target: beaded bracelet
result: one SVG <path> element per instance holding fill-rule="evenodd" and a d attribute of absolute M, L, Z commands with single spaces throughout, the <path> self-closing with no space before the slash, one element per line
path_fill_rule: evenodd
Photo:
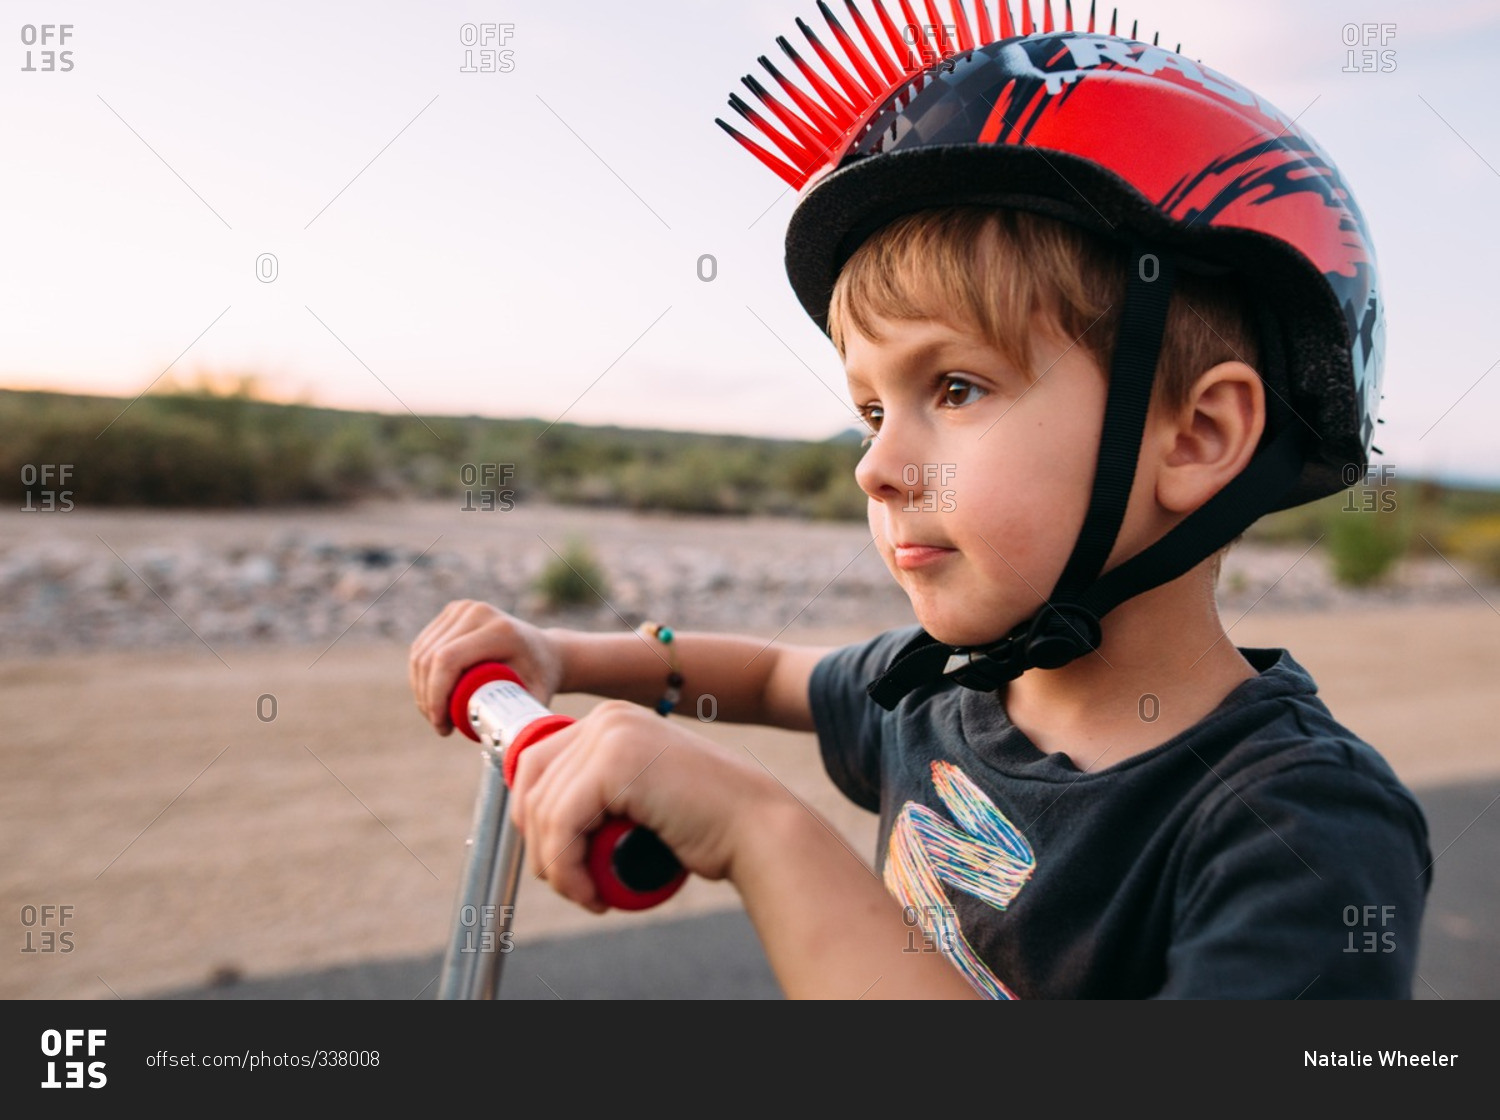
<path fill-rule="evenodd" d="M 669 627 L 647 620 L 638 627 L 638 632 L 645 637 L 657 639 L 666 647 L 670 660 L 671 670 L 667 677 L 667 689 L 655 706 L 657 713 L 665 717 L 673 711 L 681 697 L 681 686 L 685 682 L 678 669 L 676 650 L 674 644 L 674 633 Z"/>

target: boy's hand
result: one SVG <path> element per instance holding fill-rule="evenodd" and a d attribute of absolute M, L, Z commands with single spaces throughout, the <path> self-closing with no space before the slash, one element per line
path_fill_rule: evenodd
<path fill-rule="evenodd" d="M 744 847 L 764 807 L 791 797 L 760 765 L 739 759 L 711 741 L 634 704 L 610 700 L 597 706 L 588 716 L 525 750 L 518 761 L 511 798 L 511 816 L 526 838 L 527 858 L 531 873 L 549 882 L 559 894 L 597 913 L 605 911 L 585 866 L 588 836 L 609 816 L 623 816 L 655 832 L 688 871 L 710 880 L 732 876 L 735 857 Z"/>
<path fill-rule="evenodd" d="M 460 675 L 470 666 L 486 660 L 504 661 L 520 676 L 529 692 L 546 705 L 561 684 L 563 669 L 561 653 L 544 631 L 480 601 L 457 600 L 449 603 L 412 643 L 409 656 L 409 680 L 418 709 L 442 736 L 454 731 L 448 712 L 449 696 Z"/>

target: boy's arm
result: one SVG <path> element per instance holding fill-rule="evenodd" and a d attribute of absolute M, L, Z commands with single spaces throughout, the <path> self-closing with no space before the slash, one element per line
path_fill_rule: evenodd
<path fill-rule="evenodd" d="M 584 837 L 604 812 L 625 816 L 654 831 L 690 872 L 711 879 L 730 879 L 740 894 L 783 992 L 790 998 L 972 998 L 977 994 L 940 952 L 913 952 L 900 904 L 838 834 L 756 761 L 696 733 L 686 721 L 664 721 L 634 704 L 605 701 L 584 718 L 522 752 L 517 767 L 510 811 L 525 835 L 528 867 L 562 895 L 597 912 L 604 909 L 586 867 Z"/>
<path fill-rule="evenodd" d="M 454 600 L 428 624 L 410 646 L 408 666 L 410 685 L 419 710 L 441 735 L 453 732 L 448 712 L 449 694 L 464 669 L 486 660 L 508 661 L 543 704 L 559 691 L 584 692 L 654 707 L 667 689 L 674 651 L 683 683 L 678 710 L 709 720 L 768 724 L 795 730 L 813 730 L 807 692 L 812 669 L 827 650 L 726 635 L 702 634 L 675 635 L 670 651 L 659 641 L 634 632 L 598 633 L 540 628 L 477 600 Z"/>
<path fill-rule="evenodd" d="M 712 712 L 714 718 L 737 723 L 765 724 L 795 730 L 814 730 L 807 689 L 812 669 L 829 650 L 821 647 L 796 646 L 738 636 L 700 633 L 676 633 L 672 642 L 683 683 L 677 711 L 692 714 Z M 672 656 L 660 642 L 635 633 L 608 634 L 552 629 L 545 632 L 561 654 L 564 675 L 557 691 L 590 693 L 651 706 L 664 694 Z"/>
<path fill-rule="evenodd" d="M 850 851 L 829 825 L 794 800 L 763 816 L 763 828 L 739 847 L 729 873 L 742 898 L 784 994 L 789 998 L 978 999 L 977 993 L 940 951 L 911 951 L 911 928 L 903 919 L 901 907 L 870 868 Z"/>

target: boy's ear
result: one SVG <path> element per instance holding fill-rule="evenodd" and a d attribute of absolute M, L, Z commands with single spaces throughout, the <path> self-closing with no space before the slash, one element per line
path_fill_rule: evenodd
<path fill-rule="evenodd" d="M 1157 444 L 1161 451 L 1157 466 L 1157 499 L 1171 513 L 1186 514 L 1199 507 L 1245 468 L 1259 443 L 1266 422 L 1265 389 L 1262 379 L 1252 367 L 1241 361 L 1224 361 L 1204 372 L 1194 384 L 1186 403 L 1174 416 L 1163 416 Z"/>

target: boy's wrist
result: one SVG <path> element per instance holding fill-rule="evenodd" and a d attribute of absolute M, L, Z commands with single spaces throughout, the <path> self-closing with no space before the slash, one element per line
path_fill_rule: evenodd
<path fill-rule="evenodd" d="M 557 665 L 559 693 L 583 693 L 611 698 L 641 700 L 635 697 L 630 659 L 643 653 L 646 647 L 639 642 L 639 636 L 555 628 L 542 630 L 544 638 L 550 646 Z"/>
<path fill-rule="evenodd" d="M 588 635 L 560 628 L 545 628 L 542 635 L 551 646 L 557 661 L 558 679 L 556 693 L 568 693 L 589 691 L 579 671 L 580 660 L 578 645 L 580 639 L 586 639 Z"/>

